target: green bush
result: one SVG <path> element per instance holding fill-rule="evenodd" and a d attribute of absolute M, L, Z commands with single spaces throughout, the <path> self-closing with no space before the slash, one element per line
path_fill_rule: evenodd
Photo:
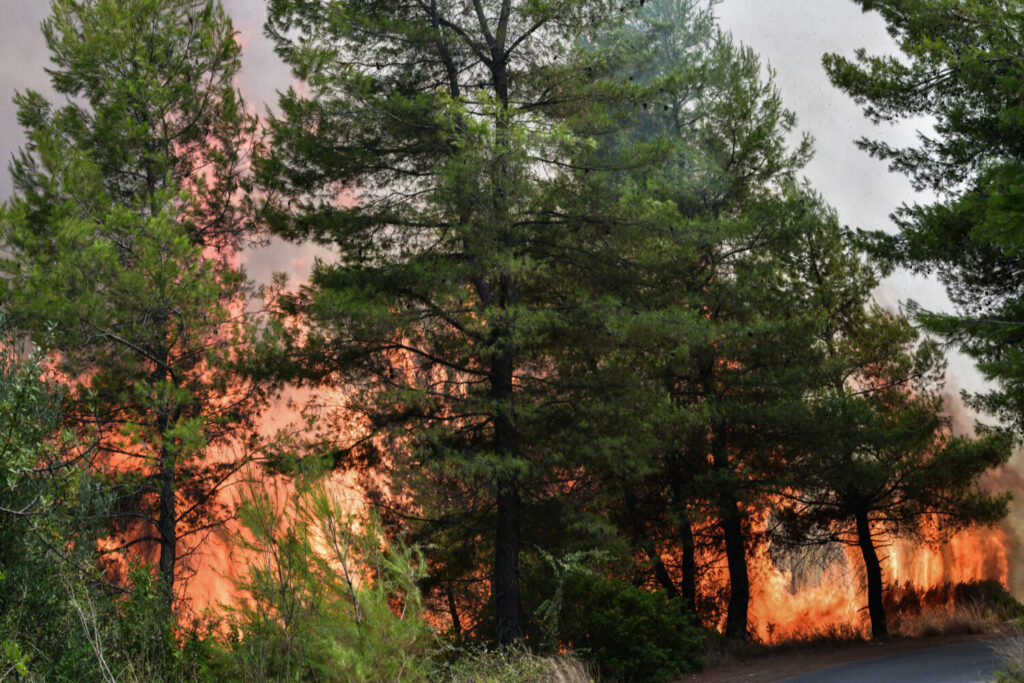
<path fill-rule="evenodd" d="M 667 598 L 664 592 L 649 592 L 626 582 L 582 573 L 571 578 L 565 588 L 563 613 L 560 630 L 562 642 L 598 667 L 603 677 L 632 682 L 649 681 L 653 683 L 675 679 L 702 667 L 703 634 L 684 602 Z"/>
<path fill-rule="evenodd" d="M 238 538 L 251 560 L 242 584 L 244 603 L 228 615 L 233 634 L 224 645 L 231 652 L 219 674 L 221 680 L 417 681 L 428 678 L 437 639 L 425 620 L 417 582 L 424 576 L 424 564 L 418 552 L 399 543 L 386 541 L 375 518 L 356 520 L 322 483 L 306 486 L 284 506 L 256 487 L 239 512 L 245 533 Z"/>

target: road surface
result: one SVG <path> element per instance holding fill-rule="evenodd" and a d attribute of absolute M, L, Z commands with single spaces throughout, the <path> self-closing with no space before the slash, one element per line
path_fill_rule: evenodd
<path fill-rule="evenodd" d="M 829 668 L 805 675 L 783 679 L 780 683 L 969 683 L 990 681 L 1000 666 L 999 656 L 996 649 L 1002 641 L 972 641 L 935 648 L 920 650 L 860 661 Z"/>

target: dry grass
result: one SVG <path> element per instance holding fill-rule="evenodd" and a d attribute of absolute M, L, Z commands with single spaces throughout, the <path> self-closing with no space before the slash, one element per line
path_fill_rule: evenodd
<path fill-rule="evenodd" d="M 999 683 L 1024 683 L 1024 635 L 1019 635 L 1003 642 L 996 648 L 1002 666 L 994 679 Z"/>
<path fill-rule="evenodd" d="M 556 657 L 547 659 L 549 670 L 547 681 L 551 683 L 593 683 L 597 678 L 590 666 L 579 660 L 568 657 Z"/>
<path fill-rule="evenodd" d="M 741 642 L 726 638 L 718 634 L 709 634 L 705 644 L 705 669 L 709 670 L 762 657 L 803 650 L 821 650 L 865 641 L 862 632 L 852 626 L 844 624 L 831 624 L 818 627 L 797 637 L 773 644 L 768 644 L 753 642 Z"/>
<path fill-rule="evenodd" d="M 952 605 L 924 608 L 919 614 L 901 616 L 895 626 L 895 632 L 908 637 L 929 637 L 933 636 L 996 633 L 1004 626 L 1007 616 L 998 609 L 976 603 Z"/>
<path fill-rule="evenodd" d="M 542 657 L 518 651 L 503 651 L 493 652 L 481 651 L 464 655 L 442 675 L 440 679 L 454 683 L 591 683 L 597 680 L 597 675 L 587 663 L 570 656 L 554 656 Z"/>
<path fill-rule="evenodd" d="M 864 635 L 860 629 L 850 624 L 844 623 L 840 624 L 832 624 L 816 627 L 812 630 L 801 634 L 794 638 L 784 642 L 778 647 L 786 647 L 793 646 L 797 647 L 810 646 L 817 647 L 847 644 L 864 640 Z"/>

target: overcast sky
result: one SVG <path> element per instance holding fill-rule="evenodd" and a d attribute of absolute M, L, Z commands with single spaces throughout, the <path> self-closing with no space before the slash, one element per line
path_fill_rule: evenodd
<path fill-rule="evenodd" d="M 774 71 L 786 105 L 797 114 L 800 132 L 808 132 L 815 138 L 816 156 L 805 171 L 812 183 L 837 210 L 843 224 L 870 229 L 894 229 L 888 216 L 901 202 L 914 201 L 914 193 L 905 177 L 889 173 L 886 167 L 855 147 L 853 140 L 864 135 L 905 143 L 913 142 L 917 127 L 927 127 L 927 121 L 877 129 L 866 121 L 854 103 L 830 85 L 821 66 L 821 55 L 828 51 L 850 56 L 858 46 L 872 52 L 890 52 L 894 46 L 877 14 L 863 14 L 851 0 L 724 0 L 716 9 L 722 25 L 740 41 L 753 47 Z M 49 10 L 45 0 L 0 0 L 0 157 L 7 160 L 22 141 L 11 99 L 16 89 L 35 88 L 48 92 L 44 70 L 48 55 L 38 26 Z M 235 21 L 245 52 L 240 86 L 249 101 L 262 112 L 264 105 L 276 101 L 275 91 L 290 84 L 289 72 L 277 59 L 262 32 L 264 0 L 222 0 Z M 883 284 L 876 296 L 890 308 L 912 298 L 928 307 L 939 308 L 948 305 L 940 284 L 900 273 Z M 282 270 L 299 277 L 310 266 L 310 250 L 282 245 L 250 259 L 249 270 L 254 277 L 264 278 L 273 270 Z M 951 363 L 951 384 L 977 388 L 980 380 L 968 360 L 955 357 Z M 0 171 L 0 199 L 8 196 L 11 190 L 8 174 Z"/>

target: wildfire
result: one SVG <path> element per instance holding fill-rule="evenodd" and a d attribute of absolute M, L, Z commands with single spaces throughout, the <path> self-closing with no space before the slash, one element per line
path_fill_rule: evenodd
<path fill-rule="evenodd" d="M 767 643 L 803 638 L 823 632 L 852 632 L 868 636 L 865 582 L 858 548 L 850 547 L 824 567 L 811 561 L 811 570 L 801 572 L 779 566 L 770 556 L 769 546 L 759 548 L 751 565 L 752 598 L 750 610 L 751 620 L 757 639 Z M 881 539 L 880 547 L 886 586 L 925 595 L 938 595 L 936 606 L 949 605 L 954 597 L 954 591 L 945 589 L 952 585 L 997 582 L 1004 587 L 1009 586 L 1011 537 L 1002 527 L 964 530 L 940 544 L 899 539 Z"/>

